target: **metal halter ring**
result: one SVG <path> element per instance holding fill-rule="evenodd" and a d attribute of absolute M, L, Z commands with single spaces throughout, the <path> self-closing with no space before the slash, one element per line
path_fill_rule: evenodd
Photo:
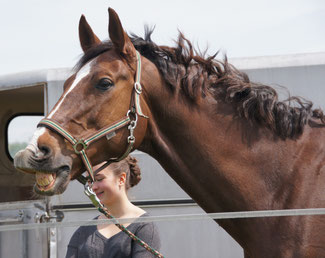
<path fill-rule="evenodd" d="M 80 154 L 80 152 L 84 150 L 88 147 L 82 138 L 81 141 L 80 139 L 77 143 L 76 142 L 73 146 L 74 149 L 76 154 Z M 78 146 L 82 146 L 82 149 L 78 149 Z"/>
<path fill-rule="evenodd" d="M 138 81 L 134 83 L 134 87 L 136 92 L 138 93 L 136 94 L 141 94 L 142 92 L 142 87 L 140 83 L 140 81 L 139 83 Z"/>
<path fill-rule="evenodd" d="M 129 136 L 127 139 L 128 143 L 134 144 L 133 143 L 135 142 L 135 138 L 132 134 L 132 136 Z"/>
<path fill-rule="evenodd" d="M 138 116 L 136 112 L 129 110 L 128 109 L 127 116 L 127 117 L 131 117 L 129 115 L 130 113 L 134 114 L 135 118 L 135 120 L 131 120 L 131 121 L 135 121 L 136 124 L 138 120 Z"/>

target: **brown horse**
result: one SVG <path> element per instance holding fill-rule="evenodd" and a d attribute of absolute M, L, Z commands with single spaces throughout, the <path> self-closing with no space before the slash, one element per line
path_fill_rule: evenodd
<path fill-rule="evenodd" d="M 137 125 L 134 131 L 135 141 L 133 147 L 149 154 L 156 159 L 175 181 L 207 212 L 223 212 L 276 209 L 313 208 L 325 207 L 325 119 L 321 110 L 312 110 L 312 103 L 299 98 L 292 98 L 287 102 L 278 100 L 276 91 L 269 86 L 252 83 L 245 74 L 237 70 L 226 61 L 215 61 L 215 56 L 207 58 L 196 53 L 187 39 L 181 34 L 176 47 L 157 46 L 150 39 L 151 31 L 147 31 L 145 39 L 135 36 L 129 37 L 125 32 L 115 11 L 109 8 L 109 36 L 111 41 L 101 43 L 82 15 L 79 27 L 80 41 L 84 54 L 76 67 L 76 73 L 65 82 L 63 95 L 47 117 L 66 130 L 77 139 L 84 139 L 124 117 L 133 101 L 135 76 L 138 62 L 136 50 L 141 54 L 141 76 L 142 92 L 138 99 L 144 116 L 138 116 Z M 245 256 L 256 257 L 325 257 L 325 216 L 297 216 L 291 217 L 259 218 L 223 220 L 218 223 L 244 248 Z M 76 179 L 85 169 L 81 158 L 75 152 L 70 142 L 59 133 L 43 124 L 38 128 L 30 145 L 15 156 L 15 166 L 22 171 L 36 174 L 35 192 L 48 195 L 62 193 L 70 180 Z M 109 140 L 102 136 L 84 151 L 93 165 L 109 159 L 121 156 L 128 147 L 129 130 L 126 125 L 115 131 L 116 135 Z"/>

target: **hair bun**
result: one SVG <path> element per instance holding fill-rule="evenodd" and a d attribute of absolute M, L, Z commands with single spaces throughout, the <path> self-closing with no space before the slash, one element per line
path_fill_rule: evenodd
<path fill-rule="evenodd" d="M 138 161 L 135 157 L 131 156 L 128 156 L 126 159 L 127 162 L 129 166 L 130 170 L 130 180 L 129 178 L 130 187 L 132 187 L 136 185 L 140 182 L 141 178 L 141 172 L 140 168 L 137 163 L 138 163 Z"/>

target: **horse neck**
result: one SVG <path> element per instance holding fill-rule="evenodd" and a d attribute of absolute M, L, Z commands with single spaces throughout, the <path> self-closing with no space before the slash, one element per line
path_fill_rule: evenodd
<path fill-rule="evenodd" d="M 246 210 L 251 207 L 243 207 L 244 204 L 251 205 L 250 200 L 246 200 L 245 190 L 233 184 L 238 178 L 238 170 L 246 169 L 235 164 L 234 160 L 238 160 L 245 147 L 241 142 L 241 134 L 240 130 L 235 130 L 229 135 L 229 128 L 233 128 L 233 113 L 225 115 L 228 111 L 224 110 L 218 114 L 214 109 L 216 107 L 210 103 L 216 101 L 208 98 L 192 105 L 181 92 L 170 92 L 166 86 L 153 88 L 147 92 L 147 103 L 152 115 L 149 121 L 149 133 L 140 149 L 154 157 L 177 183 L 202 207 L 208 212 L 214 212 L 228 210 Z M 217 197 L 221 197 L 220 202 L 215 201 Z M 238 146 L 229 143 L 236 141 Z M 249 187 L 247 183 L 244 187 Z"/>
<path fill-rule="evenodd" d="M 154 157 L 180 186 L 207 211 L 212 212 L 231 210 L 240 210 L 278 208 L 282 208 L 280 200 L 276 202 L 277 207 L 271 207 L 274 203 L 272 199 L 274 194 L 270 187 L 279 183 L 292 171 L 292 167 L 296 145 L 302 143 L 303 139 L 299 141 L 290 141 L 274 140 L 274 136 L 267 129 L 256 126 L 252 126 L 244 119 L 235 119 L 233 108 L 228 104 L 224 104 L 208 96 L 204 99 L 199 99 L 195 104 L 190 102 L 180 90 L 172 92 L 164 85 L 146 87 L 145 101 L 151 113 L 149 121 L 149 131 L 140 149 Z M 256 193 L 265 198 L 256 200 Z M 158 77 L 153 79 L 157 82 L 163 81 Z M 217 198 L 220 202 L 214 202 Z"/>

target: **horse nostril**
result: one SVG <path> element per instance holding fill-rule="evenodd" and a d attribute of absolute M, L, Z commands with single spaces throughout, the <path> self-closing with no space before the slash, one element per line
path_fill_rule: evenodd
<path fill-rule="evenodd" d="M 39 146 L 39 148 L 40 152 L 38 156 L 40 157 L 38 158 L 42 158 L 44 159 L 51 155 L 51 151 L 50 147 L 43 145 Z"/>

